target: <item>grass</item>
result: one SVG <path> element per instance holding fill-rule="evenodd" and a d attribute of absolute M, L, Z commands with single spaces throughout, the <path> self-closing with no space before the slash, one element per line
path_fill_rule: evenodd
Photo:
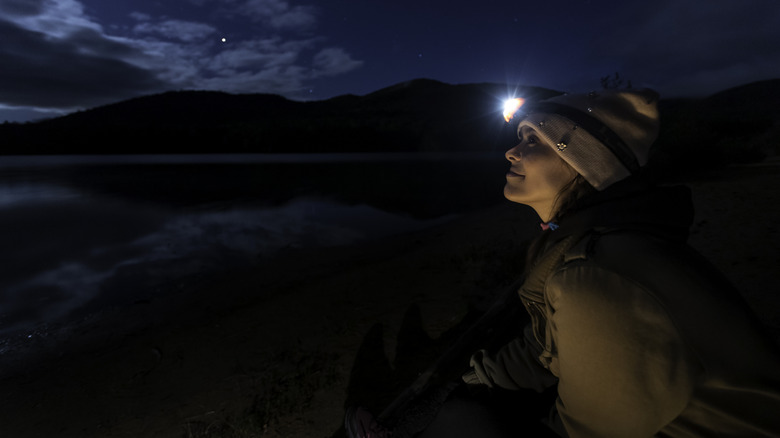
<path fill-rule="evenodd" d="M 259 390 L 253 402 L 244 412 L 210 422 L 200 421 L 191 421 L 184 424 L 183 438 L 258 438 L 266 436 L 269 429 L 278 423 L 279 419 L 284 416 L 304 411 L 309 406 L 317 391 L 335 385 L 338 381 L 334 355 L 321 352 L 310 352 L 290 350 L 278 354 L 269 361 L 272 369 L 264 369 L 260 376 Z"/>

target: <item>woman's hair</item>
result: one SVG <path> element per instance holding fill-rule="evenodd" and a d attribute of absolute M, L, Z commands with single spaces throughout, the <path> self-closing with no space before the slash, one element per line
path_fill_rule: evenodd
<path fill-rule="evenodd" d="M 597 191 L 579 172 L 572 180 L 561 188 L 557 195 L 554 203 L 554 207 L 553 221 L 557 220 L 576 207 L 578 201 L 584 197 Z"/>
<path fill-rule="evenodd" d="M 554 212 L 552 221 L 557 221 L 559 218 L 576 209 L 579 200 L 597 191 L 579 172 L 571 181 L 561 188 L 556 197 L 554 204 Z M 533 240 L 530 244 L 527 255 L 526 262 L 526 271 L 532 268 L 535 264 L 536 259 L 543 253 L 547 241 L 552 232 L 549 231 L 544 233 L 538 238 Z"/>

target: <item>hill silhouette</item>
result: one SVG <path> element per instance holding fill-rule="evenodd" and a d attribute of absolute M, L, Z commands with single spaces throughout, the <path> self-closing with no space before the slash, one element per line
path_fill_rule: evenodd
<path fill-rule="evenodd" d="M 0 125 L 5 154 L 231 153 L 422 152 L 453 151 L 502 151 L 514 141 L 514 129 L 500 118 L 501 102 L 510 88 L 505 84 L 448 84 L 428 79 L 417 79 L 388 87 L 363 96 L 345 95 L 326 100 L 301 102 L 267 94 L 234 94 L 206 91 L 179 91 L 141 97 L 36 123 Z M 723 91 L 702 99 L 669 99 L 661 101 L 662 129 L 652 160 L 674 167 L 702 167 L 734 162 L 750 162 L 778 152 L 775 140 L 780 133 L 780 79 L 752 83 Z M 537 87 L 522 87 L 516 92 L 531 100 L 548 98 L 561 92 Z"/>
<path fill-rule="evenodd" d="M 395 85 L 364 96 L 346 95 L 322 101 L 299 102 L 268 94 L 249 94 L 239 95 L 206 91 L 178 91 L 137 98 L 40 122 L 21 125 L 7 124 L 0 127 L 0 133 L 5 139 L 4 154 L 212 153 L 385 152 L 483 150 L 500 137 L 505 128 L 500 121 L 501 100 L 506 97 L 506 86 L 491 84 L 450 85 L 428 79 L 421 79 Z M 542 99 L 559 93 L 539 88 L 527 87 L 521 91 L 532 98 Z"/>
<path fill-rule="evenodd" d="M 702 99 L 674 99 L 661 101 L 661 132 L 655 146 L 652 159 L 671 169 L 682 171 L 686 168 L 704 168 L 728 164 L 758 162 L 767 156 L 780 154 L 780 146 L 777 141 L 780 135 L 780 78 L 751 83 L 722 91 Z"/>

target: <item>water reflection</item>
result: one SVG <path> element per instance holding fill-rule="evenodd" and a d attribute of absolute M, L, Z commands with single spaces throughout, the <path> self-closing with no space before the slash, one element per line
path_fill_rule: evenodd
<path fill-rule="evenodd" d="M 47 336 L 46 323 L 73 320 L 109 307 L 150 300 L 185 278 L 258 264 L 287 248 L 318 248 L 349 244 L 436 225 L 463 212 L 500 202 L 506 165 L 501 155 L 461 154 L 378 154 L 304 155 L 277 155 L 0 157 L 0 240 L 4 245 L 0 255 L 0 353 L 9 349 L 7 339 Z"/>
<path fill-rule="evenodd" d="M 170 282 L 204 272 L 218 272 L 252 264 L 285 248 L 313 248 L 352 244 L 361 241 L 425 227 L 448 220 L 451 216 L 420 220 L 401 214 L 392 214 L 365 204 L 346 205 L 327 198 L 304 196 L 276 206 L 251 201 L 201 205 L 196 208 L 179 209 L 79 192 L 72 188 L 29 182 L 0 184 L 0 239 L 9 244 L 0 256 L 4 269 L 0 281 L 0 335 L 31 329 L 37 325 L 96 311 L 105 306 L 122 305 L 149 298 Z"/>
<path fill-rule="evenodd" d="M 26 203 L 49 202 L 73 199 L 81 196 L 79 193 L 66 187 L 54 185 L 34 183 L 25 181 L 18 182 L 0 181 L 0 209 Z"/>

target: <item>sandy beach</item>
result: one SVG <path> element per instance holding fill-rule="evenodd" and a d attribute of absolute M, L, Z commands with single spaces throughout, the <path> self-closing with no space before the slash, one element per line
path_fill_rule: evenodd
<path fill-rule="evenodd" d="M 339 437 L 345 403 L 357 401 L 378 406 L 413 377 L 414 366 L 421 370 L 450 338 L 452 328 L 482 310 L 520 274 L 526 242 L 538 232 L 537 219 L 528 208 L 505 202 L 432 228 L 354 246 L 312 251 L 289 251 L 254 268 L 219 277 L 195 277 L 182 280 L 167 298 L 138 303 L 130 307 L 103 312 L 60 333 L 56 339 L 44 339 L 14 356 L 6 354 L 0 378 L 0 436 L 13 438 L 42 437 Z M 776 264 L 780 253 L 780 166 L 775 162 L 760 166 L 746 166 L 687 180 L 692 189 L 697 213 L 690 242 L 734 282 L 765 324 L 780 338 L 780 302 Z M 431 339 L 430 347 L 401 369 L 391 370 L 399 330 L 409 309 L 418 308 L 423 329 Z M 359 346 L 378 323 L 388 362 L 375 366 L 376 381 L 357 383 L 353 370 Z M 396 386 L 370 400 L 357 400 L 371 395 L 373 383 L 387 380 L 387 374 L 393 374 Z"/>

